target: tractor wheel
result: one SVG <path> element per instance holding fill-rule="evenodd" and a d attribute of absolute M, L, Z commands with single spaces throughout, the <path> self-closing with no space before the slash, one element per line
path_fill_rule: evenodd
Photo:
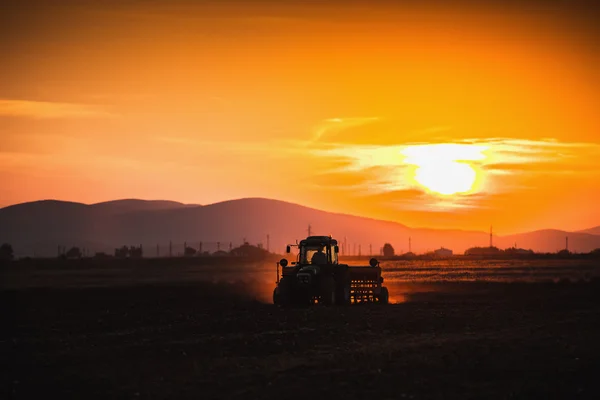
<path fill-rule="evenodd" d="M 387 288 L 388 287 L 381 287 L 381 291 L 379 295 L 378 296 L 378 300 L 380 304 L 389 304 L 389 292 Z"/>
<path fill-rule="evenodd" d="M 326 276 L 321 278 L 320 287 L 320 303 L 328 306 L 335 304 L 336 300 L 336 293 L 335 282 L 332 276 Z"/>

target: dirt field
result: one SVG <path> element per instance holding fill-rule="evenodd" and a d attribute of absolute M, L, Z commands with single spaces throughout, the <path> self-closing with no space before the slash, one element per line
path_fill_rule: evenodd
<path fill-rule="evenodd" d="M 267 303 L 274 284 L 273 266 L 216 267 L 140 268 L 134 265 L 111 268 L 66 266 L 2 271 L 0 300 L 3 322 L 0 329 L 0 398 L 75 398 L 314 399 L 521 398 L 600 398 L 600 288 L 595 265 L 393 265 L 387 266 L 387 283 L 396 304 L 281 310 Z"/>

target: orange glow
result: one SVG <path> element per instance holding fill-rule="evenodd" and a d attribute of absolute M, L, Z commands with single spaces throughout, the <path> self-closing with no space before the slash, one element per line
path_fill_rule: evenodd
<path fill-rule="evenodd" d="M 483 7 L 464 2 L 450 7 L 444 2 L 425 2 L 421 7 L 382 1 L 339 3 L 247 1 L 193 2 L 185 0 L 142 2 L 83 2 L 78 8 L 25 0 L 7 8 L 9 16 L 0 29 L 2 54 L 8 55 L 0 65 L 0 206 L 40 199 L 53 198 L 91 203 L 118 198 L 166 199 L 204 204 L 240 197 L 269 197 L 322 209 L 396 221 L 415 227 L 486 229 L 491 223 L 502 234 L 541 228 L 581 229 L 600 224 L 600 168 L 597 161 L 600 154 L 600 75 L 596 25 L 587 10 L 553 2 L 495 3 Z"/>

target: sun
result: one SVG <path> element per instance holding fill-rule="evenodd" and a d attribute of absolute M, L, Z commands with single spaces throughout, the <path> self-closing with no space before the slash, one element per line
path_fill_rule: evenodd
<path fill-rule="evenodd" d="M 476 172 L 470 165 L 457 162 L 441 162 L 439 163 L 431 163 L 419 166 L 416 170 L 414 178 L 418 183 L 434 192 L 445 195 L 449 195 L 468 192 L 472 189 L 476 179 Z"/>
<path fill-rule="evenodd" d="M 415 182 L 432 192 L 443 195 L 451 195 L 471 192 L 478 178 L 476 169 L 468 162 L 484 159 L 483 151 L 486 147 L 463 144 L 432 144 L 424 145 L 409 146 L 402 152 L 406 158 L 403 162 L 416 166 L 414 177 Z"/>

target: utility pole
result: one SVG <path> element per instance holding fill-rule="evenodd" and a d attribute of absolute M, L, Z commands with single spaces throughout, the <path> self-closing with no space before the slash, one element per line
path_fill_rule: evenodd
<path fill-rule="evenodd" d="M 356 243 L 354 243 L 353 246 L 353 254 L 351 255 L 355 256 L 356 254 Z"/>
<path fill-rule="evenodd" d="M 199 253 L 202 253 L 202 246 L 203 244 L 201 240 L 199 243 Z"/>
<path fill-rule="evenodd" d="M 270 252 L 270 236 L 271 235 L 267 234 L 267 252 Z"/>
<path fill-rule="evenodd" d="M 344 255 L 346 255 L 346 252 L 349 252 L 348 249 L 347 245 L 346 236 L 344 236 L 344 240 L 343 244 L 344 248 Z"/>
<path fill-rule="evenodd" d="M 220 242 L 217 242 L 217 251 L 220 251 Z"/>
<path fill-rule="evenodd" d="M 308 236 L 311 236 L 311 226 L 309 223 L 308 227 L 307 232 L 308 230 Z"/>
<path fill-rule="evenodd" d="M 569 239 L 567 235 L 566 240 L 566 249 L 568 253 L 569 250 Z"/>
<path fill-rule="evenodd" d="M 488 247 L 492 248 L 493 246 L 493 237 L 492 226 L 490 226 L 490 246 Z"/>
<path fill-rule="evenodd" d="M 411 240 L 412 240 L 410 236 L 409 239 L 409 253 L 412 252 L 412 245 Z"/>

